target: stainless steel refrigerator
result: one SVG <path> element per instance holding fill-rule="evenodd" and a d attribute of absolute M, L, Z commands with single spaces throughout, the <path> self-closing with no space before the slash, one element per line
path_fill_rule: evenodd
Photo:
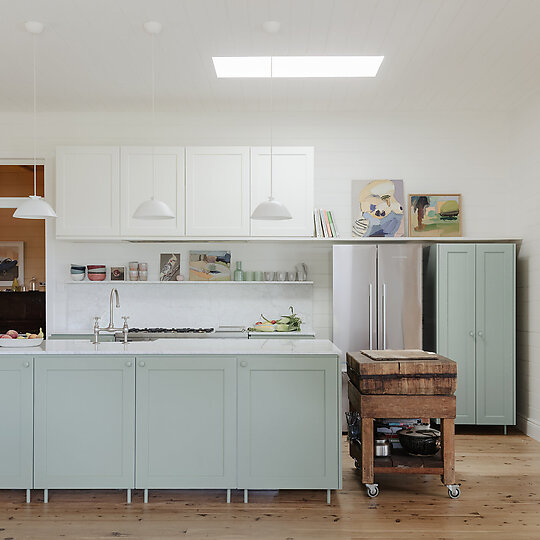
<path fill-rule="evenodd" d="M 344 353 L 366 349 L 422 349 L 422 246 L 417 244 L 379 244 L 377 245 L 337 245 L 333 247 L 333 341 Z"/>

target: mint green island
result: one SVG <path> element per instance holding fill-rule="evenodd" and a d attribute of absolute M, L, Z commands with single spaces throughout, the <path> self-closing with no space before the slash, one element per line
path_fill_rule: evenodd
<path fill-rule="evenodd" d="M 0 348 L 0 426 L 3 442 L 0 446 L 0 489 L 26 489 L 29 502 L 31 489 L 43 489 L 46 503 L 49 489 L 126 489 L 129 503 L 132 489 L 142 489 L 147 503 L 150 489 L 225 489 L 229 503 L 232 489 L 243 489 L 244 502 L 248 501 L 248 490 L 309 489 L 327 490 L 328 503 L 331 489 L 341 489 L 341 373 L 338 349 L 328 340 L 289 340 L 183 339 L 146 342 L 92 344 L 86 341 L 48 340 L 39 347 L 24 349 Z"/>

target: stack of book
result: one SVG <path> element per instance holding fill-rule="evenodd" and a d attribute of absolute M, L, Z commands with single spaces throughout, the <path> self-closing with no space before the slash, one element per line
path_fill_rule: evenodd
<path fill-rule="evenodd" d="M 385 434 L 394 449 L 398 449 L 402 448 L 400 441 L 399 443 L 398 431 L 421 423 L 421 419 L 381 419 L 376 421 L 376 432 L 379 433 Z"/>
<path fill-rule="evenodd" d="M 314 209 L 314 233 L 315 237 L 322 238 L 334 238 L 339 236 L 334 218 L 331 211 L 319 209 Z"/>

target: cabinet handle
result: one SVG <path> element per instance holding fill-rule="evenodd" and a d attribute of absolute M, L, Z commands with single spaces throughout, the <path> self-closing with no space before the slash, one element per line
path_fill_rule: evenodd
<path fill-rule="evenodd" d="M 26 368 L 30 367 L 30 362 L 26 361 L 27 362 L 24 362 L 23 366 Z"/>
<path fill-rule="evenodd" d="M 125 365 L 128 367 L 131 367 L 132 366 L 132 362 L 130 361 L 126 361 Z"/>
<path fill-rule="evenodd" d="M 140 366 L 138 367 L 145 367 L 145 363 L 144 361 L 140 361 L 138 365 Z"/>
<path fill-rule="evenodd" d="M 243 360 L 240 362 L 240 366 L 243 367 L 247 367 L 248 364 L 247 361 Z"/>
<path fill-rule="evenodd" d="M 483 337 L 483 332 L 482 331 L 478 331 L 478 335 L 479 337 Z"/>
<path fill-rule="evenodd" d="M 475 335 L 474 331 L 470 331 L 469 333 L 470 337 L 474 337 Z"/>

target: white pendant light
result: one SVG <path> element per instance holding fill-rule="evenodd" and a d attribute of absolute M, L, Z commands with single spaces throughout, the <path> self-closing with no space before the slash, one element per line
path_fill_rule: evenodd
<path fill-rule="evenodd" d="M 292 219 L 292 216 L 286 206 L 273 197 L 273 82 L 273 63 L 271 56 L 270 61 L 271 107 L 270 110 L 270 196 L 267 200 L 257 205 L 252 214 L 250 219 L 259 220 L 283 220 Z M 279 30 L 279 23 L 275 21 L 269 21 L 263 25 L 264 29 L 269 33 L 277 33 Z"/>
<path fill-rule="evenodd" d="M 33 172 L 34 194 L 28 197 L 16 210 L 13 215 L 14 218 L 29 219 L 33 219 L 56 218 L 57 216 L 52 207 L 41 197 L 37 195 L 36 135 L 37 113 L 36 56 L 36 36 L 42 32 L 44 27 L 43 23 L 28 20 L 25 24 L 25 29 L 33 35 Z"/>
<path fill-rule="evenodd" d="M 170 207 L 163 201 L 155 199 L 156 185 L 155 162 L 155 150 L 152 146 L 152 197 L 148 200 L 144 201 L 138 206 L 133 215 L 133 218 L 144 220 L 162 220 L 176 218 Z M 162 26 L 158 21 L 149 21 L 144 24 L 144 29 L 151 35 L 152 41 L 152 56 L 151 60 L 152 70 L 152 133 L 155 134 L 155 75 L 154 42 L 155 36 L 161 32 Z"/>

